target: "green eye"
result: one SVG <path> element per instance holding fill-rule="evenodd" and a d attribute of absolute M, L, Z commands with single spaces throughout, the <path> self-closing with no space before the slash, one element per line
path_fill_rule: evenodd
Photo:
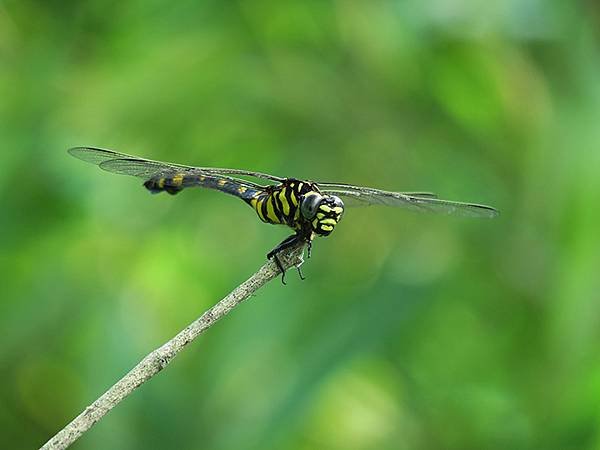
<path fill-rule="evenodd" d="M 301 211 L 302 215 L 305 219 L 309 220 L 315 217 L 317 213 L 318 208 L 323 198 L 320 194 L 312 193 L 305 196 L 302 201 L 301 206 Z"/>

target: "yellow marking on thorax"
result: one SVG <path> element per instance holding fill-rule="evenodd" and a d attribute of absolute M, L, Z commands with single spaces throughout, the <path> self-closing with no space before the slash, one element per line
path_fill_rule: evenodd
<path fill-rule="evenodd" d="M 335 228 L 333 226 L 329 225 L 321 225 L 321 227 L 320 228 L 325 231 L 331 231 Z"/>
<path fill-rule="evenodd" d="M 300 215 L 300 208 L 297 208 L 294 215 L 293 221 L 296 229 L 300 229 L 301 227 L 301 225 L 299 221 Z"/>
<path fill-rule="evenodd" d="M 338 222 L 336 220 L 332 218 L 330 218 L 326 219 L 320 220 L 320 223 L 323 224 L 329 224 L 334 225 Z"/>
<path fill-rule="evenodd" d="M 286 195 L 286 189 L 288 189 L 284 187 L 280 192 L 279 195 L 279 199 L 281 202 L 283 209 L 283 213 L 286 217 L 289 215 L 290 211 L 290 206 L 287 199 Z"/>
<path fill-rule="evenodd" d="M 246 192 L 247 188 L 244 186 L 242 186 L 237 189 L 238 193 L 242 194 Z"/>
<path fill-rule="evenodd" d="M 182 183 L 184 176 L 183 174 L 177 174 L 172 178 L 171 183 L 175 186 L 180 186 Z"/>
<path fill-rule="evenodd" d="M 294 207 L 297 207 L 298 205 L 298 199 L 296 195 L 295 183 L 290 183 L 290 185 L 285 189 L 289 189 L 291 194 L 290 196 L 291 198 L 291 202 Z"/>
<path fill-rule="evenodd" d="M 274 206 L 274 202 L 275 200 L 273 195 L 270 195 L 267 200 L 267 216 L 270 220 L 271 221 L 275 223 L 280 223 L 279 219 L 275 213 Z"/>
<path fill-rule="evenodd" d="M 332 211 L 332 210 L 329 206 L 325 205 L 321 205 L 319 208 L 320 210 L 326 212 L 324 213 L 328 213 Z"/>
<path fill-rule="evenodd" d="M 343 212 L 343 208 L 338 206 L 336 207 L 334 207 L 333 210 L 336 214 L 341 214 Z"/>
<path fill-rule="evenodd" d="M 227 180 L 219 179 L 217 183 L 220 186 L 225 186 L 223 185 L 227 184 Z"/>

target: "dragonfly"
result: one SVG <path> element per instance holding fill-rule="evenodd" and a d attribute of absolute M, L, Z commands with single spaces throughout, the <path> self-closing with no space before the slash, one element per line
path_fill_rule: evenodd
<path fill-rule="evenodd" d="M 498 212 L 495 208 L 485 205 L 445 200 L 430 192 L 394 192 L 342 183 L 318 182 L 293 178 L 285 178 L 259 172 L 236 169 L 199 167 L 156 161 L 96 147 L 75 147 L 68 150 L 71 155 L 79 159 L 96 165 L 108 172 L 138 177 L 144 180 L 143 186 L 154 195 L 163 192 L 174 195 L 187 188 L 198 187 L 213 189 L 240 198 L 254 210 L 262 222 L 290 227 L 294 232 L 267 254 L 267 259 L 272 259 L 282 275 L 282 283 L 285 284 L 285 269 L 279 256 L 285 250 L 300 244 L 306 244 L 310 258 L 313 238 L 330 236 L 343 216 L 346 206 L 358 206 L 381 205 L 399 207 L 418 212 L 437 213 L 470 217 L 491 218 L 498 216 Z M 300 278 L 304 278 L 299 264 L 297 268 Z M 239 177 L 252 178 L 259 182 L 248 181 Z"/>

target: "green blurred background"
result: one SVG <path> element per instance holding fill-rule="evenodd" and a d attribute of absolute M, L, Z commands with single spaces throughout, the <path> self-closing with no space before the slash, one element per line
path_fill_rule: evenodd
<path fill-rule="evenodd" d="M 189 323 L 263 264 L 267 252 L 290 231 L 264 224 L 241 201 L 212 191 L 188 190 L 175 197 L 149 195 L 136 179 L 106 173 L 67 156 L 67 147 L 92 145 L 184 164 L 252 169 L 280 175 L 359 184 L 394 190 L 431 190 L 446 198 L 492 204 L 503 212 L 497 220 L 456 219 L 376 207 L 349 210 L 331 238 L 317 240 L 302 283 L 291 271 L 286 288 L 276 280 L 195 342 L 166 370 L 117 407 L 73 447 L 80 449 L 520 449 L 600 449 L 600 150 L 600 5 L 591 1 L 539 0 L 323 1 L 0 1 L 0 375 L 0 424 L 2 448 L 27 449 L 41 445 L 143 357 Z"/>

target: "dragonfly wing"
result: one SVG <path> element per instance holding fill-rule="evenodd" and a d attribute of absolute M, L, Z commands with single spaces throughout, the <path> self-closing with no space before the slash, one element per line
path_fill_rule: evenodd
<path fill-rule="evenodd" d="M 119 159 L 136 158 L 132 156 L 120 153 L 109 150 L 89 147 L 75 147 L 69 149 L 68 153 L 81 160 L 97 165 L 99 165 L 103 162 L 114 159 Z"/>
<path fill-rule="evenodd" d="M 134 176 L 147 179 L 159 174 L 167 174 L 171 172 L 186 172 L 192 169 L 178 167 L 173 165 L 139 159 L 115 159 L 102 162 L 98 165 L 102 169 L 114 173 Z"/>
<path fill-rule="evenodd" d="M 224 175 L 220 172 L 216 171 L 207 171 L 202 168 L 198 168 L 175 165 L 140 159 L 114 159 L 100 163 L 99 167 L 110 172 L 121 174 L 136 176 L 147 180 L 160 177 L 168 178 L 180 174 L 192 176 L 198 176 L 203 175 L 214 180 L 222 180 L 232 184 L 261 190 L 265 187 L 251 182 Z M 196 182 L 191 185 L 205 186 L 205 183 Z"/>
<path fill-rule="evenodd" d="M 358 194 L 366 192 L 374 192 L 390 194 L 395 194 L 392 192 L 385 191 L 372 188 L 364 187 L 341 183 L 323 183 L 319 182 L 318 185 L 323 192 L 329 192 L 338 191 L 353 192 Z M 401 194 L 413 197 L 426 198 L 432 198 L 437 199 L 438 195 L 434 193 L 428 192 L 402 192 Z"/>
<path fill-rule="evenodd" d="M 437 198 L 434 194 L 426 193 L 407 193 L 384 191 L 375 189 L 352 186 L 339 187 L 330 187 L 330 185 L 321 189 L 324 193 L 337 195 L 350 200 L 349 205 L 361 205 L 365 206 L 374 205 L 382 205 L 400 207 L 418 212 L 424 212 L 453 215 L 472 217 L 486 217 L 490 218 L 498 215 L 498 211 L 491 207 L 483 205 L 468 203 L 444 200 Z"/>
<path fill-rule="evenodd" d="M 264 173 L 235 169 L 198 167 L 155 161 L 109 150 L 91 147 L 76 147 L 68 150 L 71 155 L 84 161 L 97 165 L 104 170 L 115 173 L 140 177 L 146 179 L 160 173 L 168 173 L 174 171 L 183 172 L 192 171 L 214 176 L 231 175 L 245 176 L 281 182 L 285 179 Z M 264 188 L 264 186 L 251 182 L 245 181 L 246 184 L 258 188 Z"/>
<path fill-rule="evenodd" d="M 249 171 L 238 169 L 216 168 L 212 168 L 198 167 L 198 169 L 205 173 L 209 174 L 226 175 L 234 175 L 251 177 L 274 181 L 279 183 L 285 181 L 285 178 L 259 172 Z"/>
<path fill-rule="evenodd" d="M 102 169 L 111 172 L 126 175 L 136 176 L 142 178 L 148 178 L 160 172 L 179 171 L 193 170 L 193 167 L 170 163 L 166 163 L 137 157 L 104 149 L 88 147 L 78 147 L 69 149 L 69 153 L 73 156 L 84 161 L 97 165 Z"/>

